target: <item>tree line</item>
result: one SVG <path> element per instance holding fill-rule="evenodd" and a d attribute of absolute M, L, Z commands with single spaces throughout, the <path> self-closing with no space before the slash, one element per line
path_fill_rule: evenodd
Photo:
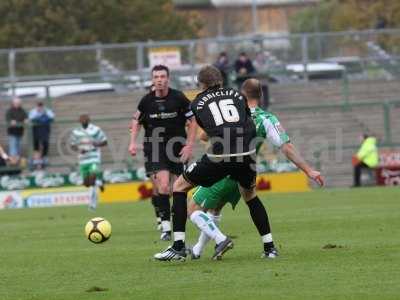
<path fill-rule="evenodd" d="M 1 0 L 0 8 L 0 48 L 12 48 L 46 46 L 77 45 L 99 43 L 116 43 L 140 41 L 195 38 L 201 25 L 195 16 L 181 15 L 174 11 L 172 0 L 54 0 Z"/>

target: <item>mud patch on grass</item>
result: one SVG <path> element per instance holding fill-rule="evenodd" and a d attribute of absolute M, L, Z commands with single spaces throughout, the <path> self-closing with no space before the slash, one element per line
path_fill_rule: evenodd
<path fill-rule="evenodd" d="M 86 292 L 104 292 L 108 291 L 108 288 L 103 288 L 95 286 L 92 287 L 86 290 Z"/>
<path fill-rule="evenodd" d="M 322 247 L 322 249 L 326 250 L 333 249 L 344 249 L 345 247 L 345 246 L 333 244 L 327 243 L 329 244 L 327 244 Z"/>

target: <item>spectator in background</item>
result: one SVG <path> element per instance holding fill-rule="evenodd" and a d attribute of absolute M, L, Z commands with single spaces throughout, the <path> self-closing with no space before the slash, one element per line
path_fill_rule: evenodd
<path fill-rule="evenodd" d="M 13 98 L 11 106 L 6 112 L 6 120 L 8 128 L 7 128 L 9 148 L 9 154 L 13 161 L 18 161 L 21 155 L 21 142 L 23 137 L 24 131 L 24 125 L 27 120 L 27 115 L 26 111 L 22 107 L 20 98 Z"/>
<path fill-rule="evenodd" d="M 375 137 L 365 134 L 361 137 L 362 139 L 361 146 L 359 150 L 356 155 L 354 155 L 352 159 L 352 163 L 354 168 L 354 187 L 361 187 L 361 175 L 362 169 L 373 169 L 377 167 L 379 163 L 379 158 L 377 146 L 377 140 Z"/>
<path fill-rule="evenodd" d="M 29 167 L 30 171 L 36 171 L 43 170 L 45 166 L 45 164 L 41 154 L 39 151 L 34 151 L 32 155 L 32 157 L 29 161 Z"/>
<path fill-rule="evenodd" d="M 235 62 L 236 82 L 238 86 L 238 89 L 240 89 L 243 82 L 251 77 L 255 72 L 256 71 L 251 60 L 250 60 L 245 52 L 241 52 L 237 60 Z"/>
<path fill-rule="evenodd" d="M 7 171 L 2 170 L 2 168 L 7 166 L 6 162 L 9 160 L 9 157 L 0 144 L 0 176 L 5 175 L 7 175 Z"/>
<path fill-rule="evenodd" d="M 256 55 L 256 56 L 253 62 L 253 65 L 258 76 L 257 76 L 261 83 L 262 93 L 262 101 L 260 102 L 260 106 L 265 109 L 268 109 L 270 102 L 273 102 L 273 99 L 270 97 L 269 88 L 268 82 L 273 82 L 272 78 L 270 78 L 267 72 L 268 72 L 268 61 L 267 52 L 265 52 L 259 51 Z"/>
<path fill-rule="evenodd" d="M 268 70 L 268 61 L 266 56 L 264 52 L 261 51 L 257 53 L 253 63 L 253 65 L 257 73 L 266 73 Z"/>
<path fill-rule="evenodd" d="M 221 52 L 218 57 L 215 63 L 214 64 L 215 67 L 221 72 L 223 80 L 223 86 L 226 87 L 228 83 L 228 76 L 230 69 L 229 60 L 226 52 Z"/>
<path fill-rule="evenodd" d="M 50 109 L 45 107 L 42 102 L 38 102 L 36 107 L 31 110 L 29 114 L 29 119 L 32 123 L 33 138 L 34 146 L 34 150 L 39 152 L 46 165 L 48 160 L 47 157 L 49 148 L 49 144 L 51 124 L 54 119 L 54 113 Z"/>
<path fill-rule="evenodd" d="M 4 162 L 10 159 L 9 158 L 9 157 L 0 144 L 0 157 Z"/>
<path fill-rule="evenodd" d="M 20 175 L 22 171 L 22 170 L 25 166 L 26 162 L 26 160 L 22 158 L 17 160 L 7 154 L 1 146 L 0 147 L 0 177 L 5 175 L 9 176 Z M 5 169 L 1 168 L 3 167 L 7 167 Z"/>

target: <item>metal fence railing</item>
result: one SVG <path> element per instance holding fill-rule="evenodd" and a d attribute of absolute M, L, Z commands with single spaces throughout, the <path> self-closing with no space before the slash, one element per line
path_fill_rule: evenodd
<path fill-rule="evenodd" d="M 98 44 L 82 46 L 12 49 L 0 50 L 0 82 L 14 82 L 30 80 L 77 77 L 82 78 L 104 77 L 104 63 L 113 67 L 114 74 L 123 75 L 139 74 L 149 66 L 148 54 L 153 48 L 168 47 L 174 47 L 180 49 L 182 68 L 191 70 L 196 66 L 214 62 L 219 52 L 226 51 L 233 62 L 239 52 L 246 51 L 251 58 L 265 64 L 267 69 L 272 72 L 286 69 L 287 64 L 303 64 L 302 76 L 305 80 L 313 72 L 311 63 L 320 62 L 336 62 L 346 66 L 347 71 L 355 76 L 383 76 L 389 79 L 399 75 L 400 49 L 400 29 L 378 30 L 302 34 L 282 35 L 260 35 L 210 38 L 206 39 L 156 42 L 144 42 L 121 44 Z"/>

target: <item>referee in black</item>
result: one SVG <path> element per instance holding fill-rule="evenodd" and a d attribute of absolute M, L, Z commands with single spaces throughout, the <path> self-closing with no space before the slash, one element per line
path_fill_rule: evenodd
<path fill-rule="evenodd" d="M 152 68 L 151 74 L 154 89 L 142 98 L 133 117 L 131 125 L 131 135 L 129 151 L 132 156 L 135 156 L 140 147 L 137 142 L 137 138 L 141 128 L 143 125 L 145 131 L 144 136 L 143 149 L 145 160 L 145 166 L 146 172 L 153 182 L 153 193 L 152 202 L 161 220 L 162 233 L 161 240 L 171 240 L 171 225 L 170 220 L 171 212 L 169 199 L 171 192 L 171 182 L 174 182 L 178 176 L 182 174 L 184 168 L 184 164 L 189 161 L 192 156 L 194 142 L 196 137 L 197 124 L 194 120 L 193 114 L 190 108 L 190 102 L 182 92 L 169 87 L 169 68 L 163 65 L 157 65 Z M 176 205 L 172 204 L 172 213 L 176 209 Z"/>

